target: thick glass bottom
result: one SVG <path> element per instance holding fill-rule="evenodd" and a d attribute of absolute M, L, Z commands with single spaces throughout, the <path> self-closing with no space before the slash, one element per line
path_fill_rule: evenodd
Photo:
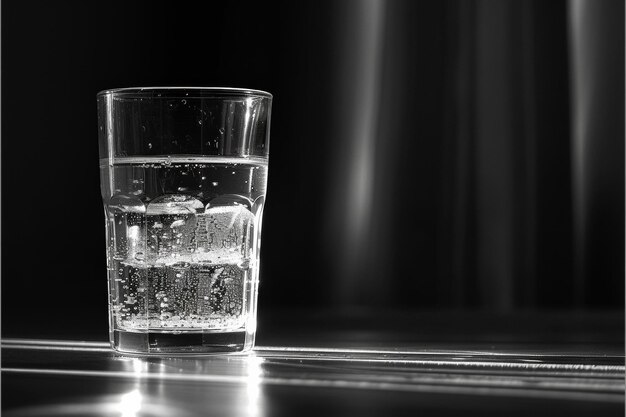
<path fill-rule="evenodd" d="M 251 351 L 254 343 L 254 336 L 242 329 L 231 331 L 223 331 L 207 330 L 179 332 L 137 332 L 118 330 L 113 331 L 111 337 L 112 346 L 117 352 L 142 355 L 176 355 L 199 354 L 219 354 Z"/>

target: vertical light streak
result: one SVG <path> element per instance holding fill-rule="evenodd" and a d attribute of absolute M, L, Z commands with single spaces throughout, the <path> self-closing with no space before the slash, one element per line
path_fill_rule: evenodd
<path fill-rule="evenodd" d="M 333 210 L 334 226 L 333 234 L 340 235 L 334 255 L 338 264 L 338 282 L 337 295 L 341 304 L 351 303 L 355 301 L 355 290 L 360 284 L 359 265 L 367 255 L 366 251 L 371 237 L 369 233 L 372 213 L 375 171 L 375 146 L 378 124 L 384 19 L 384 0 L 364 0 L 344 4 L 350 11 L 349 18 L 341 21 L 341 28 L 337 37 L 350 39 L 342 47 L 342 60 L 340 66 L 339 92 L 342 106 L 338 110 L 338 138 L 345 146 L 335 167 Z"/>
<path fill-rule="evenodd" d="M 573 70 L 570 79 L 572 95 L 571 104 L 572 152 L 571 158 L 572 166 L 572 183 L 574 248 L 574 297 L 579 303 L 584 298 L 584 277 L 586 268 L 585 249 L 586 236 L 587 200 L 585 183 L 586 173 L 586 141 L 590 110 L 589 106 L 593 95 L 593 84 L 586 82 L 595 76 L 592 72 L 593 66 L 588 62 L 583 50 L 590 47 L 585 42 L 584 24 L 583 20 L 585 13 L 585 0 L 569 0 L 569 11 L 570 31 L 569 35 L 570 45 L 570 66 Z"/>

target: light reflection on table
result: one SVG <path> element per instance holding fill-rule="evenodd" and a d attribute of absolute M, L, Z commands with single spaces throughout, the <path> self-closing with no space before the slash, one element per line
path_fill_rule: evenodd
<path fill-rule="evenodd" d="M 203 415 L 261 417 L 293 412 L 308 403 L 300 414 L 314 415 L 324 410 L 330 415 L 344 415 L 356 412 L 362 415 L 375 415 L 388 409 L 385 398 L 395 398 L 392 408 L 417 409 L 424 406 L 451 412 L 449 400 L 462 398 L 469 410 L 488 399 L 490 403 L 506 408 L 511 404 L 533 408 L 538 403 L 554 408 L 556 404 L 571 410 L 570 415 L 584 415 L 585 409 L 609 412 L 619 410 L 624 401 L 624 356 L 559 354 L 543 355 L 532 353 L 498 352 L 477 350 L 308 348 L 259 346 L 251 355 L 156 357 L 128 357 L 113 352 L 106 343 L 48 340 L 4 339 L 2 343 L 2 362 L 3 388 L 9 383 L 9 392 L 3 390 L 3 411 L 5 416 L 182 416 Z M 50 394 L 37 397 L 34 392 Z"/>

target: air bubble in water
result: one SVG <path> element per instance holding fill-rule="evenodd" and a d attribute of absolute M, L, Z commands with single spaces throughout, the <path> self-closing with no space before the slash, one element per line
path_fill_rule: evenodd
<path fill-rule="evenodd" d="M 116 194 L 109 200 L 108 205 L 111 210 L 115 212 L 116 211 L 127 213 L 145 213 L 146 208 L 143 202 L 138 198 L 134 196 L 127 195 L 121 194 Z"/>
<path fill-rule="evenodd" d="M 160 197 L 156 198 L 149 203 L 146 209 L 146 214 L 151 215 L 159 215 L 186 214 L 195 213 L 202 210 L 204 207 L 203 203 L 199 200 L 189 195 L 177 194 L 168 194 Z"/>
<path fill-rule="evenodd" d="M 240 206 L 244 207 L 249 210 L 251 209 L 253 203 L 250 198 L 242 195 L 236 194 L 225 194 L 211 200 L 206 207 L 217 207 L 236 206 Z"/>

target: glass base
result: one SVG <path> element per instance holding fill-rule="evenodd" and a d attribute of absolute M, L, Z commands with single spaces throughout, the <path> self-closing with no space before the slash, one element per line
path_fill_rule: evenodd
<path fill-rule="evenodd" d="M 124 353 L 143 355 L 153 355 L 220 354 L 228 353 L 245 352 L 251 350 L 254 344 L 254 336 L 243 330 L 227 331 L 229 332 L 208 330 L 200 331 L 175 333 L 171 332 L 137 332 L 118 330 L 112 331 L 111 342 L 113 349 L 119 352 Z"/>

